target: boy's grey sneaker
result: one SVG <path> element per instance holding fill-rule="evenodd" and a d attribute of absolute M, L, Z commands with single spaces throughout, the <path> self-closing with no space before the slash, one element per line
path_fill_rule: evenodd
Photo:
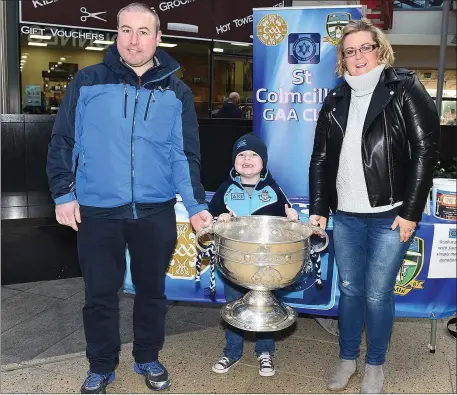
<path fill-rule="evenodd" d="M 379 394 L 383 393 L 384 373 L 383 365 L 375 365 L 365 364 L 365 369 L 364 376 L 362 381 L 360 393 L 367 394 Z"/>
<path fill-rule="evenodd" d="M 264 352 L 258 357 L 259 365 L 259 374 L 262 376 L 266 377 L 273 376 L 275 373 L 275 368 L 273 363 L 272 356 L 269 352 Z"/>
<path fill-rule="evenodd" d="M 168 373 L 166 369 L 160 362 L 156 361 L 144 363 L 135 363 L 134 368 L 135 372 L 144 376 L 145 376 L 145 382 L 148 388 L 156 391 L 163 390 L 169 387 L 170 381 Z"/>
<path fill-rule="evenodd" d="M 357 364 L 356 360 L 348 360 L 340 359 L 340 361 L 331 374 L 329 378 L 327 386 L 329 390 L 334 391 L 338 391 L 343 390 L 346 388 L 351 377 L 357 373 Z"/>
<path fill-rule="evenodd" d="M 216 373 L 224 373 L 229 372 L 227 371 L 241 360 L 237 360 L 227 357 L 228 356 L 224 356 L 218 360 L 212 367 L 212 371 Z"/>
<path fill-rule="evenodd" d="M 88 375 L 81 388 L 80 392 L 83 394 L 106 394 L 106 389 L 107 385 L 113 382 L 115 378 L 115 374 L 114 371 L 104 374 L 99 374 L 88 371 Z"/>

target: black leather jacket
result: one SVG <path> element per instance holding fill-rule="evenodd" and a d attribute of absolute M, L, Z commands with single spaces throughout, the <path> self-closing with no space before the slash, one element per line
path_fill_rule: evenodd
<path fill-rule="evenodd" d="M 438 150 L 440 134 L 440 126 L 439 117 L 434 103 L 414 73 L 404 69 L 385 68 L 373 93 L 363 127 L 362 147 L 353 149 L 362 149 L 362 159 L 369 199 L 372 207 L 388 205 L 403 201 L 399 214 L 403 219 L 419 222 L 432 184 L 433 172 L 438 159 Z M 351 87 L 345 82 L 331 91 L 327 96 L 320 112 L 316 128 L 313 152 L 310 165 L 310 214 L 328 217 L 329 207 L 334 213 L 338 207 L 336 184 L 340 153 L 346 128 L 351 97 Z"/>

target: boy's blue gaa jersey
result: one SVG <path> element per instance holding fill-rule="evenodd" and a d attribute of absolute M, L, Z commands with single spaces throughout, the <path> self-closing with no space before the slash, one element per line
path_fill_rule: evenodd
<path fill-rule="evenodd" d="M 235 216 L 264 215 L 286 217 L 285 208 L 286 203 L 290 208 L 291 205 L 284 193 L 275 181 L 269 171 L 261 177 L 250 196 L 247 191 L 241 184 L 240 177 L 236 175 L 235 171 L 233 168 L 230 173 L 230 178 L 219 187 L 212 199 L 209 205 L 209 210 L 212 215 L 216 217 L 223 213 L 227 213 L 231 210 Z"/>

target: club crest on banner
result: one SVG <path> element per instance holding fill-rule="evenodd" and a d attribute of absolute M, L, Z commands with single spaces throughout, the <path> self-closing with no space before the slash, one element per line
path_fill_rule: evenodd
<path fill-rule="evenodd" d="M 268 14 L 262 18 L 259 22 L 257 26 L 256 31 L 257 36 L 261 42 L 265 45 L 270 46 L 275 46 L 279 44 L 283 41 L 287 34 L 287 24 L 285 20 L 280 16 L 276 14 Z"/>
<path fill-rule="evenodd" d="M 338 12 L 327 15 L 326 24 L 326 30 L 329 35 L 323 38 L 324 42 L 328 42 L 336 46 L 338 42 L 342 35 L 342 31 L 344 27 L 348 24 L 351 19 L 351 14 L 346 12 Z"/>
<path fill-rule="evenodd" d="M 423 289 L 424 280 L 416 280 L 423 267 L 424 261 L 424 239 L 415 236 L 411 244 L 403 259 L 403 261 L 396 279 L 396 282 L 394 292 L 397 295 L 403 296 L 407 294 L 413 289 L 418 290 Z"/>
<path fill-rule="evenodd" d="M 318 64 L 320 61 L 320 33 L 291 33 L 288 37 L 288 43 L 289 47 L 288 54 L 288 62 L 291 64 Z"/>

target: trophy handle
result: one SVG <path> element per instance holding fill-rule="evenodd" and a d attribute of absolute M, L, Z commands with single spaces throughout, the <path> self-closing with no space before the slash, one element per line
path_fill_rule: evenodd
<path fill-rule="evenodd" d="M 212 234 L 214 233 L 213 222 L 210 226 L 202 228 L 196 233 L 196 245 L 198 249 L 202 252 L 206 251 L 207 247 L 206 247 L 200 243 L 200 238 L 205 235 L 208 234 Z"/>
<path fill-rule="evenodd" d="M 311 229 L 313 234 L 320 236 L 321 238 L 326 239 L 319 244 L 314 246 L 313 247 L 313 251 L 317 253 L 322 251 L 327 247 L 329 243 L 329 239 L 327 233 L 319 227 L 317 226 L 309 225 L 308 223 L 308 225 Z"/>

